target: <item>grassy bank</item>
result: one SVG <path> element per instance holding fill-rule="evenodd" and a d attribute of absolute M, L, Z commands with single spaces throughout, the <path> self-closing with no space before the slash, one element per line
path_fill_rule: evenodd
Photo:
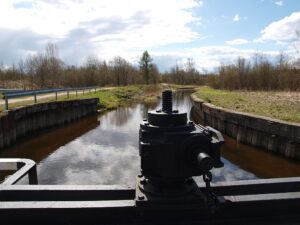
<path fill-rule="evenodd" d="M 93 98 L 99 98 L 100 100 L 99 109 L 114 109 L 120 106 L 123 106 L 133 102 L 149 102 L 156 101 L 157 97 L 161 95 L 161 90 L 164 88 L 160 85 L 135 85 L 131 86 L 117 87 L 105 88 L 98 90 L 95 94 L 93 90 L 91 93 L 87 92 L 83 95 L 84 94 L 78 92 L 78 96 L 76 96 L 74 92 L 70 94 L 68 99 L 65 94 L 58 96 L 58 101 L 70 100 L 74 99 Z M 10 103 L 9 106 L 10 109 L 30 104 L 33 104 L 33 100 L 25 100 L 15 103 Z M 49 102 L 55 101 L 54 95 L 53 93 L 53 97 L 39 99 L 38 95 L 38 103 Z M 3 104 L 0 111 L 4 110 L 4 106 Z"/>
<path fill-rule="evenodd" d="M 98 91 L 95 93 L 89 93 L 84 96 L 84 98 L 100 98 L 100 102 L 99 109 L 114 109 L 120 106 L 123 106 L 133 102 L 147 102 L 156 101 L 158 96 L 161 94 L 162 87 L 159 85 L 136 85 L 132 86 L 114 87 Z M 83 98 L 83 95 L 79 97 L 73 96 L 69 99 Z M 59 99 L 60 100 L 67 100 L 66 96 Z"/>
<path fill-rule="evenodd" d="M 300 123 L 300 92 L 286 92 L 272 91 L 268 92 L 262 91 L 232 91 L 218 90 L 207 87 L 201 87 L 196 91 L 196 96 L 202 99 L 207 102 L 214 104 L 214 105 L 238 111 L 260 115 L 282 120 L 292 122 Z"/>

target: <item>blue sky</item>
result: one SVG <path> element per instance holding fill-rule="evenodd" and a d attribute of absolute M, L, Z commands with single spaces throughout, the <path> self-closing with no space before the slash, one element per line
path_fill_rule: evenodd
<path fill-rule="evenodd" d="M 183 66 L 187 58 L 193 58 L 196 66 L 200 70 L 213 70 L 223 63 L 232 63 L 239 56 L 249 59 L 257 52 L 264 54 L 273 60 L 280 51 L 284 51 L 292 61 L 295 56 L 295 45 L 299 44 L 296 39 L 296 30 L 300 30 L 300 1 L 296 0 L 166 0 L 121 0 L 102 0 L 98 1 L 88 0 L 38 0 L 1 0 L 0 5 L 0 61 L 4 65 L 10 65 L 30 54 L 35 54 L 43 51 L 47 43 L 55 43 L 59 49 L 60 57 L 68 64 L 82 65 L 87 58 L 91 56 L 110 61 L 116 55 L 123 57 L 135 65 L 143 51 L 147 49 L 162 71 L 166 70 L 175 65 L 176 63 Z"/>

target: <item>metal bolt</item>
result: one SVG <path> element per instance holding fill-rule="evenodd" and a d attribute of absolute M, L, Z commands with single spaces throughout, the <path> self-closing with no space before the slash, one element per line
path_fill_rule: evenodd
<path fill-rule="evenodd" d="M 138 200 L 144 200 L 145 197 L 143 195 L 139 195 L 138 198 Z"/>
<path fill-rule="evenodd" d="M 148 181 L 144 178 L 143 177 L 140 181 L 140 184 L 145 185 L 147 182 Z"/>

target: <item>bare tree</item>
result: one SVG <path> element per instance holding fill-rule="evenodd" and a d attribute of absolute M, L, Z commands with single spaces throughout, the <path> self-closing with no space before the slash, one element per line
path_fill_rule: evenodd
<path fill-rule="evenodd" d="M 126 85 L 128 84 L 128 80 L 129 72 L 130 65 L 126 60 L 119 56 L 116 56 L 110 63 L 112 71 L 112 74 L 114 78 L 115 82 L 115 84 L 119 86 L 122 85 Z"/>

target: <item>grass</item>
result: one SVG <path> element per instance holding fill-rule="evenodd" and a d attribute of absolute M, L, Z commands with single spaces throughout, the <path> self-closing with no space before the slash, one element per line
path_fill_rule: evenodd
<path fill-rule="evenodd" d="M 300 92 L 269 91 L 271 92 L 261 91 L 236 91 L 218 90 L 210 88 L 205 86 L 206 87 L 200 87 L 195 94 L 198 97 L 205 101 L 221 107 L 234 110 L 273 118 L 290 122 L 300 123 Z"/>
<path fill-rule="evenodd" d="M 142 102 L 147 102 L 156 101 L 158 96 L 161 94 L 162 86 L 160 85 L 133 85 L 129 86 L 119 87 L 106 88 L 99 90 L 95 93 L 95 91 L 87 92 L 83 96 L 82 92 L 78 92 L 78 96 L 71 92 L 68 99 L 66 94 L 58 96 L 58 101 L 62 101 L 75 99 L 92 98 L 100 98 L 100 103 L 98 107 L 100 109 L 114 109 L 120 106 L 126 105 L 130 103 L 139 101 Z M 9 107 L 10 109 L 34 103 L 33 100 L 26 100 L 15 103 L 9 103 Z M 38 103 L 49 102 L 56 101 L 53 93 L 53 97 L 38 99 Z M 0 111 L 4 111 L 4 105 L 3 105 Z"/>

